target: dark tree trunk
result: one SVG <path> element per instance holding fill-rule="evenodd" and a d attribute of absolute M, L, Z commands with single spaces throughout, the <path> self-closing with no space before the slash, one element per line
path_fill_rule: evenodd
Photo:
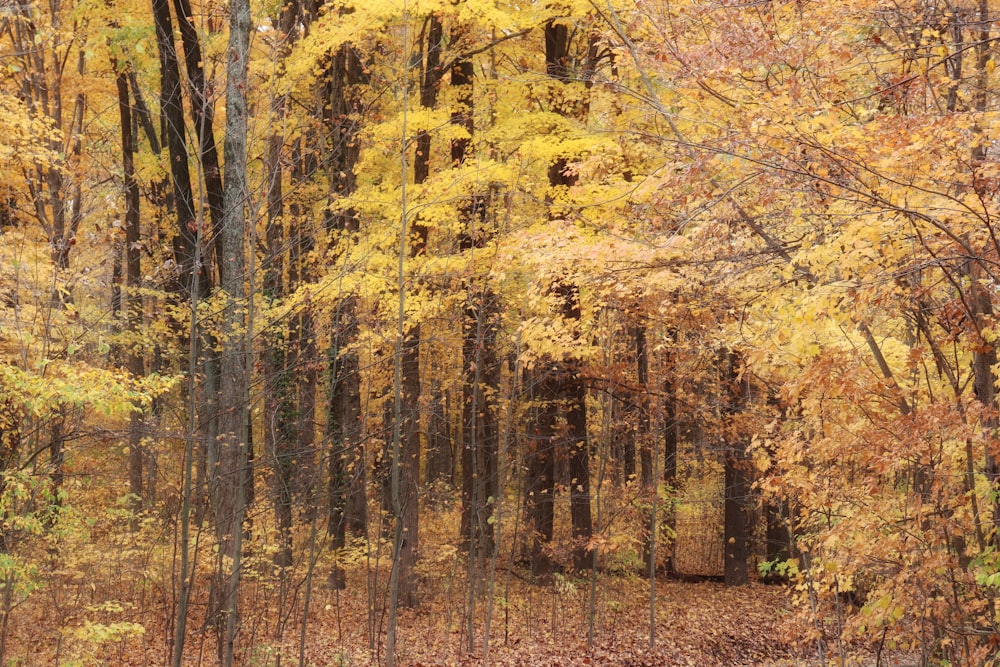
<path fill-rule="evenodd" d="M 544 546 L 552 540 L 554 482 L 557 460 L 555 452 L 557 446 L 565 451 L 566 471 L 570 495 L 572 534 L 574 539 L 573 564 L 578 570 L 592 567 L 590 544 L 592 533 L 590 498 L 589 450 L 586 423 L 586 388 L 580 375 L 580 361 L 573 359 L 562 361 L 544 358 L 532 369 L 526 372 L 525 384 L 533 389 L 534 399 L 528 426 L 526 513 L 531 532 L 530 551 L 533 572 L 540 577 L 549 574 L 553 568 Z M 567 24 L 550 21 L 544 29 L 546 75 L 559 82 L 569 84 L 573 78 L 569 67 L 571 30 Z M 549 288 L 560 301 L 560 314 L 570 327 L 578 328 L 581 313 L 577 286 L 567 281 L 556 279 Z M 577 175 L 567 170 L 568 160 L 563 157 L 555 160 L 548 168 L 548 181 L 552 190 L 576 185 Z M 580 110 L 579 102 L 559 91 L 552 94 L 552 108 L 561 115 L 576 116 Z M 559 213 L 553 208 L 549 216 L 555 218 Z"/>
<path fill-rule="evenodd" d="M 491 517 L 497 493 L 498 449 L 499 436 L 495 400 L 499 393 L 499 363 L 496 356 L 496 340 L 499 327 L 499 317 L 496 298 L 488 288 L 479 289 L 471 288 L 464 316 L 463 349 L 464 382 L 463 387 L 463 510 L 462 522 L 463 535 L 475 545 L 476 556 L 483 560 L 494 551 L 494 529 Z"/>
<path fill-rule="evenodd" d="M 217 262 L 222 263 L 223 252 L 221 228 L 223 209 L 223 176 L 220 168 L 213 126 L 214 109 L 207 90 L 200 40 L 192 18 L 194 14 L 189 0 L 174 0 L 189 86 L 191 119 L 199 144 L 198 157 L 202 168 L 206 199 L 209 206 Z"/>
<path fill-rule="evenodd" d="M 525 372 L 524 385 L 529 388 L 529 405 L 528 430 L 526 436 L 527 479 L 525 486 L 525 509 L 529 540 L 529 557 L 533 575 L 543 580 L 551 574 L 553 567 L 546 548 L 553 538 L 554 518 L 554 478 L 555 472 L 554 457 L 556 434 L 556 401 L 558 394 L 554 372 L 549 363 Z"/>
<path fill-rule="evenodd" d="M 142 298 L 139 293 L 141 277 L 140 246 L 139 190 L 135 177 L 134 157 L 136 144 L 132 131 L 133 126 L 127 73 L 114 62 L 114 67 L 117 71 L 116 81 L 118 100 L 122 149 L 123 185 L 125 200 L 125 222 L 126 292 L 124 302 L 125 317 L 128 331 L 137 339 L 141 332 L 142 316 Z M 143 460 L 142 437 L 143 419 L 140 412 L 134 411 L 130 414 L 129 435 L 129 477 L 130 493 L 134 498 L 133 509 L 137 511 L 141 508 L 144 496 L 143 483 Z M 144 359 L 137 344 L 134 340 L 127 351 L 127 365 L 130 375 L 135 378 L 144 378 Z"/>
<path fill-rule="evenodd" d="M 267 450 L 272 454 L 275 489 L 274 499 L 280 542 L 276 563 L 282 566 L 291 566 L 293 509 L 304 493 L 315 486 L 315 399 L 318 362 L 311 314 L 307 303 L 288 319 L 287 329 L 279 322 L 275 334 L 284 344 L 273 346 L 264 360 L 266 378 L 275 378 L 270 384 L 265 378 L 265 412 L 269 417 L 268 430 L 272 437 Z M 276 130 L 268 138 L 265 166 L 267 181 L 267 221 L 265 232 L 268 253 L 265 277 L 265 293 L 270 300 L 279 300 L 294 292 L 304 279 L 303 259 L 313 248 L 313 237 L 307 221 L 308 213 L 295 201 L 289 207 L 289 220 L 285 219 L 285 205 L 283 191 L 285 142 L 283 134 Z M 277 60 L 280 78 L 287 57 L 299 33 L 298 24 L 302 17 L 300 3 L 294 1 L 283 4 L 278 19 Z M 309 131 L 305 140 L 299 139 L 295 148 L 290 176 L 293 184 L 305 182 L 315 170 L 315 137 Z M 284 120 L 288 99 L 282 95 L 272 99 L 271 111 L 279 124 Z M 308 512 L 316 511 L 310 498 Z M 290 234 L 285 235 L 286 223 Z"/>
<path fill-rule="evenodd" d="M 454 471 L 455 465 L 446 393 L 442 390 L 437 382 L 431 387 L 428 415 L 428 441 L 426 471 L 426 480 L 428 484 L 440 483 L 441 484 L 454 485 Z"/>
<path fill-rule="evenodd" d="M 294 473 L 289 481 L 295 499 L 301 503 L 311 497 L 317 481 L 315 430 L 319 359 L 311 304 L 307 299 L 291 322 L 290 341 L 295 356 L 293 389 L 297 407 L 294 428 L 295 436 L 289 444 L 290 454 L 294 462 Z M 293 293 L 303 284 L 312 280 L 307 258 L 316 246 L 308 208 L 294 201 L 290 208 L 289 293 Z M 304 184 L 317 172 L 317 153 L 310 147 L 318 142 L 311 130 L 304 139 L 299 141 L 294 168 L 291 173 L 294 188 Z M 306 507 L 308 516 L 316 509 L 310 499 Z"/>
<path fill-rule="evenodd" d="M 169 200 L 176 218 L 176 233 L 173 238 L 173 253 L 177 273 L 168 286 L 177 302 L 206 298 L 212 291 L 212 278 L 197 262 L 200 253 L 197 247 L 200 216 L 197 215 L 189 168 L 180 72 L 173 34 L 169 0 L 153 0 L 152 5 L 160 66 L 160 135 L 167 148 L 170 170 Z M 219 364 L 214 337 L 207 331 L 187 343 L 195 348 L 203 370 L 200 405 L 196 496 L 196 517 L 199 522 L 205 515 L 210 497 L 215 494 L 212 484 L 213 475 L 209 471 L 218 459 L 218 422 L 217 403 Z M 197 274 L 197 291 L 193 294 L 194 278 Z"/>
<path fill-rule="evenodd" d="M 749 582 L 748 559 L 748 504 L 751 488 L 750 461 L 741 434 L 733 427 L 732 418 L 745 409 L 749 391 L 745 379 L 740 377 L 742 371 L 740 355 L 731 350 L 720 355 L 720 363 L 722 367 L 722 383 L 725 403 L 724 416 L 726 420 L 726 436 L 729 441 L 724 448 L 724 578 L 726 585 L 743 585 Z"/>
<path fill-rule="evenodd" d="M 440 82 L 442 78 L 441 65 L 441 55 L 443 43 L 443 26 L 440 18 L 433 14 L 428 18 L 426 52 L 420 87 L 420 103 L 422 108 L 431 109 L 436 106 Z M 414 163 L 414 182 L 418 184 L 424 183 L 430 175 L 430 162 L 431 134 L 429 129 L 424 129 L 418 132 L 416 139 L 416 151 Z"/>
<path fill-rule="evenodd" d="M 0 498 L 5 492 L 8 481 L 8 471 L 14 470 L 19 466 L 22 434 L 23 410 L 14 397 L 14 393 L 0 383 Z M 16 538 L 16 528 L 9 522 L 4 522 L 0 527 L 0 553 L 10 553 L 13 543 Z"/>
<path fill-rule="evenodd" d="M 402 444 L 400 452 L 399 469 L 400 488 L 399 493 L 401 515 L 396 518 L 402 522 L 402 538 L 398 549 L 399 559 L 399 601 L 405 607 L 415 607 L 418 603 L 418 595 L 415 568 L 419 546 L 418 496 L 420 485 L 420 379 L 419 370 L 420 344 L 419 325 L 415 325 L 404 338 L 401 351 L 402 385 Z"/>
<path fill-rule="evenodd" d="M 564 396 L 568 400 L 567 411 L 567 429 L 569 453 L 570 493 L 572 531 L 574 542 L 574 567 L 578 570 L 590 569 L 593 565 L 591 541 L 593 528 L 591 509 L 589 455 L 589 444 L 587 434 L 586 411 L 586 389 L 578 374 L 577 368 L 572 368 L 564 378 Z"/>
<path fill-rule="evenodd" d="M 974 394 L 986 411 L 981 424 L 984 433 L 995 433 L 1000 423 L 997 413 L 997 398 L 995 369 L 999 360 L 995 345 L 986 341 L 979 332 L 993 319 L 994 310 L 989 293 L 979 285 L 973 275 L 971 300 L 977 334 L 980 339 L 973 356 Z M 992 502 L 992 530 L 988 531 L 994 548 L 1000 548 L 1000 458 L 987 445 L 985 456 L 985 473 L 990 485 Z"/>
<path fill-rule="evenodd" d="M 50 527 L 56 523 L 59 511 L 62 505 L 62 491 L 64 482 L 65 444 L 67 438 L 66 429 L 66 417 L 67 409 L 62 405 L 57 413 L 51 416 L 49 422 L 49 445 L 48 443 L 50 465 L 49 470 L 52 504 L 45 523 Z"/>
<path fill-rule="evenodd" d="M 642 407 L 635 403 L 640 399 L 628 391 L 623 391 L 621 387 L 616 387 L 612 390 L 618 389 L 611 398 L 612 418 L 614 426 L 615 440 L 613 453 L 616 460 L 617 481 L 622 485 L 627 485 L 635 481 L 636 471 L 636 461 L 637 439 L 641 447 L 642 439 L 641 424 L 638 433 L 631 418 L 633 413 Z"/>
<path fill-rule="evenodd" d="M 662 479 L 667 489 L 668 497 L 667 506 L 664 511 L 663 525 L 670 541 L 664 563 L 664 571 L 669 575 L 676 574 L 675 556 L 677 517 L 676 511 L 679 433 L 680 429 L 676 390 L 672 364 L 673 352 L 668 350 L 667 363 L 662 381 L 663 403 L 662 413 L 663 423 L 663 437 L 664 453 Z"/>
<path fill-rule="evenodd" d="M 656 493 L 652 451 L 654 446 L 651 440 L 648 376 L 648 353 L 645 327 L 641 325 L 634 327 L 631 332 L 633 340 L 636 363 L 637 391 L 634 398 L 640 452 L 642 461 L 641 470 L 641 483 L 644 495 L 649 499 L 650 508 L 653 508 L 652 494 Z M 644 559 L 643 573 L 647 576 L 656 569 L 651 560 L 655 558 L 653 546 L 658 540 L 653 540 L 652 531 L 659 528 L 658 522 L 650 515 L 645 523 L 649 530 L 643 549 Z"/>
<path fill-rule="evenodd" d="M 277 567 L 289 567 L 292 563 L 292 478 L 295 467 L 291 446 L 296 435 L 294 430 L 295 410 L 292 394 L 295 379 L 289 357 L 295 358 L 286 351 L 286 344 L 282 332 L 275 331 L 262 359 L 264 390 L 264 447 L 273 472 L 273 497 L 278 536 L 278 551 L 273 558 Z M 271 296 L 271 289 L 281 289 L 274 283 L 279 282 L 273 274 L 274 264 L 270 263 L 265 271 L 265 295 Z"/>
<path fill-rule="evenodd" d="M 134 119 L 145 134 L 150 146 L 151 151 L 156 155 L 160 155 L 161 149 L 160 140 L 155 128 L 151 114 L 143 96 L 134 67 L 127 70 L 131 94 L 134 102 L 133 113 Z M 134 140 L 138 145 L 137 136 Z"/>
<path fill-rule="evenodd" d="M 499 393 L 499 362 L 496 355 L 496 342 L 499 326 L 498 300 L 486 283 L 486 277 L 477 274 L 469 281 L 463 325 L 462 496 L 462 534 L 475 551 L 469 556 L 482 563 L 495 549 L 494 525 L 491 518 L 498 491 L 498 453 L 499 435 L 495 401 Z M 451 116 L 451 124 L 464 128 L 468 136 L 454 139 L 451 146 L 452 165 L 456 167 L 464 165 L 474 131 L 474 69 L 471 60 L 461 59 L 452 66 L 450 83 L 458 92 L 457 106 Z M 474 263 L 476 250 L 485 248 L 492 238 L 493 231 L 488 225 L 487 197 L 474 193 L 459 210 L 463 226 L 459 242 L 460 250 L 471 252 Z"/>
<path fill-rule="evenodd" d="M 765 531 L 765 542 L 764 557 L 767 562 L 774 564 L 781 563 L 792 557 L 792 546 L 788 524 L 789 518 L 789 506 L 787 501 L 780 502 L 772 501 L 764 505 L 765 520 L 766 524 Z"/>
<path fill-rule="evenodd" d="M 324 76 L 321 97 L 323 101 L 322 116 L 327 133 L 326 142 L 327 152 L 324 156 L 324 164 L 328 165 L 330 198 L 333 212 L 327 220 L 327 232 L 333 234 L 344 234 L 356 230 L 357 224 L 353 213 L 335 208 L 339 199 L 351 195 L 356 187 L 356 176 L 354 170 L 360 154 L 360 144 L 357 139 L 361 112 L 361 100 L 355 88 L 366 81 L 365 71 L 358 52 L 351 44 L 345 44 L 334 54 Z"/>
<path fill-rule="evenodd" d="M 645 325 L 638 325 L 633 328 L 631 332 L 633 340 L 636 363 L 637 392 L 634 396 L 634 402 L 636 414 L 636 427 L 640 449 L 643 453 L 642 476 L 643 485 L 651 485 L 654 473 L 652 469 L 650 433 L 650 420 L 648 374 L 648 351 Z M 632 460 L 628 463 L 634 475 L 635 439 L 631 439 Z"/>
<path fill-rule="evenodd" d="M 748 584 L 749 577 L 748 566 L 747 523 L 747 500 L 750 489 L 750 484 L 748 472 L 749 461 L 737 452 L 731 452 L 725 455 L 725 475 L 724 524 L 725 558 L 724 579 L 727 586 Z"/>
<path fill-rule="evenodd" d="M 358 535 L 366 534 L 365 506 L 352 508 L 351 500 L 359 495 L 364 499 L 365 465 L 361 424 L 360 367 L 358 353 L 347 347 L 356 337 L 358 326 L 351 299 L 342 302 L 342 308 L 335 313 L 334 330 L 329 353 L 329 403 L 326 433 L 330 446 L 328 496 L 330 511 L 327 531 L 335 550 L 345 547 L 348 532 Z M 330 582 L 336 588 L 345 588 L 346 582 L 343 569 L 336 564 L 331 572 Z"/>
<path fill-rule="evenodd" d="M 270 343 L 264 353 L 262 363 L 264 390 L 264 448 L 273 472 L 273 496 L 279 540 L 278 551 L 275 555 L 275 564 L 281 567 L 289 567 L 292 561 L 292 478 L 295 466 L 292 448 L 295 438 L 295 407 L 293 398 L 295 355 L 287 344 L 286 331 L 282 320 L 269 333 Z M 267 255 L 264 270 L 264 297 L 270 302 L 284 297 L 283 254 L 284 236 L 282 232 L 280 192 L 275 197 L 275 187 L 269 189 L 268 218 L 265 228 Z M 280 181 L 280 172 L 271 176 Z"/>
<path fill-rule="evenodd" d="M 198 219 L 196 215 L 188 161 L 185 133 L 186 128 L 181 90 L 180 72 L 173 37 L 173 30 L 168 0 L 153 0 L 152 4 L 160 63 L 161 84 L 160 89 L 161 131 L 168 149 L 177 231 L 173 240 L 174 259 L 178 269 L 178 281 L 173 288 L 185 299 L 190 293 L 195 266 Z M 206 296 L 211 288 L 207 275 L 199 275 L 199 296 Z"/>
<path fill-rule="evenodd" d="M 360 536 L 367 535 L 366 460 L 361 421 L 360 358 L 351 346 L 356 340 L 358 327 L 355 297 L 345 296 L 335 309 L 333 327 L 327 357 L 329 379 L 326 438 L 329 449 L 328 507 L 329 511 L 327 529 L 334 549 L 344 547 L 348 533 Z M 327 153 L 323 159 L 330 167 L 331 181 L 329 185 L 332 203 L 353 193 L 356 182 L 354 171 L 359 154 L 357 138 L 360 102 L 354 87 L 364 81 L 362 64 L 355 48 L 349 44 L 341 47 L 332 58 L 324 79 L 322 98 L 326 103 L 323 107 L 323 118 L 327 133 Z M 358 221 L 354 210 L 336 210 L 326 221 L 326 228 L 339 254 L 345 250 L 352 234 L 358 230 Z M 335 588 L 346 586 L 343 569 L 336 565 L 331 572 L 330 581 Z"/>

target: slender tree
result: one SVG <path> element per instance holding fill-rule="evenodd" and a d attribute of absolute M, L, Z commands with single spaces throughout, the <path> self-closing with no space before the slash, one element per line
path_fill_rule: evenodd
<path fill-rule="evenodd" d="M 227 582 L 216 576 L 216 599 L 225 609 L 225 635 L 220 637 L 221 656 L 224 667 L 231 667 L 234 659 L 235 635 L 239 617 L 238 609 L 243 522 L 253 480 L 249 472 L 249 436 L 247 418 L 249 379 L 247 361 L 246 259 L 245 254 L 247 198 L 249 194 L 247 164 L 248 108 L 247 72 L 250 33 L 252 29 L 249 0 L 236 0 L 231 4 L 229 41 L 227 52 L 226 128 L 224 144 L 225 171 L 222 240 L 225 255 L 220 266 L 220 292 L 223 300 L 219 408 L 220 441 L 218 463 L 215 473 L 215 497 L 216 533 L 220 556 L 227 556 L 232 563 Z"/>

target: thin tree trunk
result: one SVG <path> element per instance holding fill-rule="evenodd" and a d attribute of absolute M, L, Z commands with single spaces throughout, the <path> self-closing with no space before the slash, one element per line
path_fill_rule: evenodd
<path fill-rule="evenodd" d="M 3 497 L 6 489 L 8 472 L 17 468 L 19 461 L 21 446 L 21 428 L 23 417 L 23 412 L 15 400 L 13 392 L 0 384 L 0 497 Z M 0 664 L 5 664 L 9 633 L 10 615 L 13 609 L 15 581 L 13 574 L 9 574 L 0 581 Z M 16 529 L 11 526 L 9 522 L 5 522 L 0 528 L 0 554 L 11 554 L 16 536 Z"/>
<path fill-rule="evenodd" d="M 651 508 L 654 504 L 652 500 L 657 491 L 655 487 L 655 476 L 650 423 L 648 376 L 648 353 L 645 326 L 637 325 L 631 330 L 636 361 L 637 383 L 637 392 L 634 398 L 636 409 L 638 439 L 641 456 L 641 485 L 644 497 L 649 499 Z M 646 522 L 649 532 L 643 549 L 644 557 L 644 573 L 651 577 L 655 577 L 655 567 L 656 555 L 654 547 L 658 528 L 658 518 L 652 509 Z"/>
<path fill-rule="evenodd" d="M 415 607 L 418 603 L 416 576 L 414 570 L 419 550 L 419 511 L 418 495 L 420 483 L 420 403 L 421 396 L 420 359 L 421 338 L 419 324 L 414 324 L 405 333 L 400 352 L 402 402 L 405 410 L 401 416 L 403 432 L 399 464 L 400 480 L 399 496 L 401 514 L 397 518 L 402 524 L 397 566 L 399 602 L 405 607 Z M 436 105 L 438 86 L 441 77 L 440 64 L 443 30 L 440 20 L 436 15 L 430 15 L 427 36 L 427 49 L 420 87 L 420 102 L 422 107 L 430 109 Z M 428 130 L 421 130 L 417 136 L 414 164 L 414 183 L 419 185 L 425 182 L 430 172 L 430 158 L 431 136 Z M 421 257 L 425 252 L 428 235 L 427 227 L 415 221 L 409 248 L 411 257 Z"/>
<path fill-rule="evenodd" d="M 972 369 L 975 396 L 985 409 L 981 424 L 984 437 L 988 438 L 995 434 L 1000 424 L 997 413 L 997 402 L 996 379 L 994 372 L 998 362 L 996 347 L 990 343 L 984 342 L 974 348 Z M 985 473 L 991 488 L 993 529 L 989 533 L 994 548 L 1000 548 L 1000 492 L 1000 459 L 988 444 L 985 448 Z M 989 293 L 973 279 L 971 283 L 973 292 L 970 299 L 979 330 L 992 320 L 994 310 Z"/>
<path fill-rule="evenodd" d="M 978 338 L 973 357 L 974 393 L 986 411 L 981 423 L 982 431 L 986 438 L 994 437 L 1000 424 L 997 400 L 997 378 L 994 370 L 997 366 L 998 358 L 995 344 L 986 340 L 982 333 L 992 322 L 994 315 L 991 293 L 980 283 L 978 274 L 987 272 L 990 268 L 980 265 L 972 267 L 970 285 L 973 322 Z M 977 4 L 976 20 L 979 27 L 976 45 L 976 72 L 977 84 L 973 102 L 976 110 L 982 112 L 987 108 L 989 88 L 989 73 L 988 64 L 991 58 L 991 20 L 988 0 L 979 0 Z M 988 443 L 985 449 L 985 473 L 990 485 L 989 497 L 992 504 L 993 530 L 989 531 L 994 548 L 1000 548 L 1000 458 Z M 979 137 L 979 143 L 972 148 L 971 156 L 974 163 L 980 163 L 985 159 L 987 141 Z"/>
<path fill-rule="evenodd" d="M 294 463 L 294 472 L 290 480 L 293 499 L 305 505 L 308 517 L 316 510 L 313 492 L 316 488 L 317 472 L 315 441 L 316 413 L 316 398 L 319 361 L 311 303 L 307 298 L 291 321 L 289 341 L 294 351 L 295 363 L 291 366 L 295 369 L 293 390 L 297 409 L 293 437 L 289 443 L 290 455 Z M 288 292 L 293 293 L 302 285 L 313 279 L 309 266 L 309 257 L 315 245 L 311 209 L 294 200 L 290 206 Z M 298 141 L 294 164 L 291 174 L 293 187 L 303 186 L 318 170 L 317 152 L 311 147 L 318 144 L 315 132 L 309 130 L 304 138 Z"/>
<path fill-rule="evenodd" d="M 463 465 L 468 465 L 468 474 L 463 470 L 463 524 L 468 513 L 465 537 L 475 546 L 469 557 L 485 564 L 485 560 L 494 549 L 494 531 L 491 519 L 492 507 L 497 495 L 497 450 L 499 439 L 495 400 L 499 390 L 499 365 L 496 355 L 496 339 L 499 327 L 499 316 L 496 297 L 485 286 L 481 291 L 471 289 L 465 312 L 463 344 L 463 359 L 465 374 L 463 389 L 463 455 Z"/>

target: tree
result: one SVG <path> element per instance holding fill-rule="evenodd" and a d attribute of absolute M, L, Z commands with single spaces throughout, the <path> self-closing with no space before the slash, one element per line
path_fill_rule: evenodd
<path fill-rule="evenodd" d="M 249 37 L 252 27 L 249 2 L 238 0 L 230 7 L 230 30 L 227 61 L 226 130 L 224 144 L 225 174 L 221 241 L 225 254 L 221 263 L 219 288 L 222 299 L 219 410 L 219 426 L 220 438 L 217 470 L 212 470 L 215 507 L 216 531 L 220 557 L 219 574 L 215 580 L 215 599 L 224 609 L 226 624 L 224 642 L 220 634 L 220 658 L 225 667 L 233 665 L 235 634 L 239 624 L 238 608 L 243 524 L 253 480 L 249 467 L 249 425 L 247 421 L 249 378 L 247 365 L 250 314 L 247 309 L 245 243 L 247 234 L 246 209 L 249 187 L 247 182 L 248 80 Z M 227 582 L 222 577 L 222 556 L 230 557 L 232 564 Z"/>

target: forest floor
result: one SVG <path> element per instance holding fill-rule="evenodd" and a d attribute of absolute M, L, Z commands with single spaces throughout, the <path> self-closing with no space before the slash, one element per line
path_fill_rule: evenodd
<path fill-rule="evenodd" d="M 657 579 L 655 590 L 655 642 L 650 643 L 650 589 L 646 578 L 601 571 L 595 578 L 556 574 L 548 583 L 530 583 L 528 572 L 510 561 L 498 562 L 494 577 L 478 574 L 479 588 L 470 597 L 464 552 L 446 539 L 459 519 L 443 511 L 428 521 L 427 542 L 418 565 L 420 606 L 399 611 L 398 667 L 570 667 L 594 665 L 613 667 L 719 666 L 816 667 L 841 663 L 829 648 L 825 662 L 819 658 L 815 641 L 802 640 L 814 629 L 787 587 L 760 584 L 732 587 L 709 581 L 696 583 Z M 97 543 L 37 554 L 38 569 L 46 584 L 12 607 L 7 628 L 0 613 L 0 650 L 4 665 L 143 667 L 169 664 L 176 604 L 172 552 L 153 530 L 140 541 L 124 524 L 119 533 L 109 532 Z M 347 589 L 338 591 L 327 585 L 331 561 L 317 561 L 304 634 L 302 624 L 306 587 L 303 563 L 280 584 L 267 550 L 257 549 L 243 576 L 237 662 L 241 667 L 362 667 L 385 664 L 384 644 L 388 620 L 388 549 L 358 550 L 347 568 Z M 184 667 L 210 667 L 216 664 L 216 633 L 205 625 L 211 561 L 202 557 L 201 573 L 196 579 L 183 661 Z M 872 646 L 852 646 L 852 665 L 876 665 Z M 917 664 L 910 656 L 881 656 L 882 667 Z M 830 638 L 836 634 L 831 626 L 823 629 Z M 634 572 L 639 565 L 618 568 Z"/>
<path fill-rule="evenodd" d="M 420 666 L 481 665 L 551 667 L 598 665 L 629 667 L 759 665 L 773 667 L 820 665 L 814 646 L 802 646 L 794 640 L 792 604 L 786 588 L 756 584 L 731 589 L 717 583 L 657 582 L 655 646 L 649 644 L 649 583 L 641 578 L 601 577 L 594 591 L 592 641 L 590 620 L 591 594 L 589 581 L 558 579 L 552 585 L 530 586 L 514 577 L 507 583 L 501 573 L 496 586 L 497 600 L 509 599 L 510 603 L 493 607 L 488 657 L 483 649 L 484 611 L 476 610 L 474 650 L 468 651 L 465 610 L 468 602 L 460 598 L 462 591 L 429 599 L 418 609 L 401 612 L 398 664 Z M 310 625 L 306 654 L 312 665 L 362 665 L 379 662 L 368 648 L 366 609 L 353 609 L 348 597 L 342 594 L 339 613 L 335 594 L 330 595 Z"/>
<path fill-rule="evenodd" d="M 566 667 L 589 666 L 628 667 L 718 666 L 807 667 L 840 664 L 834 655 L 821 662 L 814 643 L 800 642 L 802 626 L 787 588 L 759 584 L 737 587 L 708 582 L 657 581 L 655 603 L 655 643 L 649 646 L 649 584 L 643 578 L 601 575 L 592 589 L 590 580 L 558 576 L 549 584 L 531 585 L 518 574 L 496 573 L 488 650 L 484 650 L 488 594 L 476 596 L 472 623 L 473 647 L 469 649 L 469 595 L 463 578 L 457 570 L 436 577 L 428 576 L 419 608 L 399 610 L 398 667 Z M 298 665 L 303 644 L 305 664 L 314 667 L 365 667 L 384 664 L 384 642 L 387 620 L 384 585 L 372 591 L 364 571 L 350 572 L 347 590 L 337 591 L 318 584 L 313 592 L 304 640 L 301 630 L 302 588 L 289 592 L 295 600 L 283 613 L 272 585 L 261 580 L 245 589 L 261 605 L 246 605 L 238 640 L 237 664 L 246 667 L 286 667 Z M 80 630 L 67 631 L 73 620 L 24 610 L 8 641 L 9 664 L 30 665 L 137 667 L 168 664 L 172 633 L 163 616 L 152 611 L 142 619 L 146 631 L 130 640 L 112 637 L 119 625 L 88 626 L 110 633 L 96 644 L 80 643 Z M 183 665 L 206 667 L 216 664 L 214 633 L 193 618 Z M 869 647 L 859 646 L 846 664 L 864 666 L 877 664 Z M 881 666 L 892 667 L 916 664 L 911 656 L 882 656 Z"/>

